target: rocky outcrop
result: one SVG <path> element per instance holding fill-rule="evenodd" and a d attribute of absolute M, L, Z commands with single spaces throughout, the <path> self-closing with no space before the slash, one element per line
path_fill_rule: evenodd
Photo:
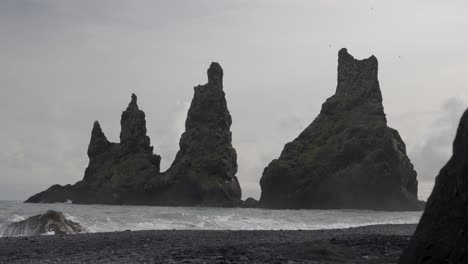
<path fill-rule="evenodd" d="M 173 163 L 164 176 L 171 180 L 171 187 L 164 191 L 168 196 L 177 198 L 173 202 L 177 204 L 192 205 L 196 204 L 214 206 L 232 206 L 240 203 L 241 189 L 236 175 L 237 169 L 237 157 L 236 152 L 232 145 L 232 135 L 230 131 L 232 120 L 228 110 L 223 87 L 223 70 L 218 63 L 212 63 L 208 70 L 208 83 L 194 88 L 195 92 L 188 114 L 185 125 L 185 131 L 180 140 L 180 149 Z M 177 197 L 169 193 L 178 193 Z"/>
<path fill-rule="evenodd" d="M 90 143 L 88 148 L 89 164 L 85 171 L 84 179 L 74 185 L 59 186 L 55 185 L 45 191 L 31 197 L 25 202 L 39 202 L 43 203 L 71 201 L 80 204 L 92 204 L 96 203 L 109 204 L 147 204 L 151 195 L 145 192 L 152 177 L 156 177 L 160 171 L 160 156 L 153 154 L 153 149 L 150 145 L 150 140 L 146 133 L 145 113 L 138 108 L 136 95 L 132 94 L 132 99 L 126 110 L 122 112 L 120 143 L 113 143 L 109 142 L 101 129 L 100 125 L 96 120 L 92 130 Z"/>
<path fill-rule="evenodd" d="M 53 233 L 54 234 L 74 234 L 83 232 L 87 231 L 80 224 L 67 219 L 65 217 L 63 213 L 56 211 L 50 210 L 43 214 L 33 216 L 25 220 L 8 224 L 3 231 L 2 236 L 30 236 Z"/>
<path fill-rule="evenodd" d="M 441 170 L 436 178 L 435 186 L 426 204 L 425 210 L 407 250 L 403 254 L 400 260 L 400 264 L 437 263 L 468 263 L 468 109 L 463 115 L 461 119 L 453 145 L 453 154 L 447 163 Z"/>
<path fill-rule="evenodd" d="M 243 202 L 241 206 L 244 208 L 257 208 L 259 204 L 258 200 L 255 199 L 251 197 L 248 198 L 244 201 Z"/>
<path fill-rule="evenodd" d="M 219 206 L 233 206 L 240 203 L 241 190 L 236 176 L 237 168 L 236 153 L 231 144 L 231 135 L 230 128 L 232 120 L 227 107 L 222 81 L 223 71 L 219 64 L 213 62 L 208 70 L 208 84 L 195 87 L 195 95 L 188 113 L 186 129 L 180 141 L 180 150 L 168 172 L 160 173 L 160 156 L 153 154 L 153 148 L 147 135 L 145 113 L 137 106 L 137 97 L 133 94 L 127 109 L 122 113 L 121 124 L 120 143 L 110 143 L 96 120 L 94 124 L 88 149 L 89 162 L 83 180 L 73 185 L 55 185 L 45 191 L 30 197 L 26 202 L 39 203 L 64 202 L 69 201 L 80 204 L 138 204 L 183 206 L 192 205 Z"/>
<path fill-rule="evenodd" d="M 343 208 L 389 210 L 410 210 L 421 209 L 422 205 L 417 199 L 417 184 L 416 173 L 406 153 L 405 145 L 398 132 L 388 126 L 382 103 L 382 96 L 378 79 L 378 62 L 375 56 L 362 60 L 354 59 L 345 48 L 338 53 L 338 82 L 335 94 L 326 100 L 318 116 L 296 139 L 285 146 L 279 158 L 272 161 L 265 169 L 260 183 L 262 190 L 260 206 L 270 208 L 307 208 L 328 209 Z"/>

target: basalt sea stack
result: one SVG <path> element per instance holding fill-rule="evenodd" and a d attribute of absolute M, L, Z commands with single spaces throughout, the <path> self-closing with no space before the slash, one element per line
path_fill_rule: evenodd
<path fill-rule="evenodd" d="M 335 94 L 326 100 L 318 116 L 296 139 L 285 146 L 279 158 L 272 161 L 264 171 L 261 181 L 262 192 L 259 206 L 269 208 L 306 208 L 329 209 L 341 208 L 387 210 L 410 210 L 421 209 L 422 205 L 417 199 L 417 184 L 416 173 L 406 153 L 405 145 L 398 132 L 388 126 L 382 103 L 382 96 L 378 79 L 378 62 L 375 56 L 362 60 L 354 59 L 344 48 L 338 52 L 338 82 Z"/>
<path fill-rule="evenodd" d="M 237 157 L 236 152 L 231 143 L 232 139 L 230 128 L 232 121 L 227 105 L 223 88 L 223 70 L 218 63 L 212 63 L 208 71 L 208 83 L 194 88 L 195 92 L 188 114 L 185 125 L 185 130 L 180 139 L 180 149 L 175 159 L 165 176 L 170 183 L 169 187 L 161 192 L 163 196 L 170 198 L 171 203 L 186 205 L 231 206 L 240 204 L 241 190 L 236 174 L 237 170 Z"/>
<path fill-rule="evenodd" d="M 237 159 L 235 150 L 231 144 L 230 126 L 232 121 L 227 106 L 222 83 L 223 71 L 219 64 L 213 62 L 208 70 L 208 84 L 195 87 L 195 95 L 188 113 L 185 132 L 180 141 L 180 150 L 168 172 L 160 173 L 160 156 L 154 154 L 146 129 L 145 113 L 138 108 L 136 95 L 132 95 L 130 104 L 122 114 L 121 125 L 120 143 L 112 143 L 108 141 L 97 120 L 94 125 L 88 150 L 89 164 L 83 179 L 74 185 L 54 185 L 47 190 L 29 198 L 26 202 L 39 203 L 64 202 L 69 201 L 80 204 L 134 204 L 188 206 L 198 205 L 213 206 L 233 206 L 240 203 L 241 191 L 236 175 L 237 169 Z"/>
<path fill-rule="evenodd" d="M 150 140 L 146 133 L 145 113 L 137 107 L 137 97 L 133 94 L 127 109 L 122 113 L 121 124 L 120 143 L 112 143 L 108 141 L 97 120 L 94 124 L 87 153 L 89 157 L 89 164 L 85 171 L 83 180 L 73 185 L 60 186 L 55 185 L 44 191 L 29 198 L 26 202 L 37 202 L 46 203 L 71 201 L 80 204 L 146 204 L 152 194 L 147 192 L 151 178 L 158 177 L 160 166 L 160 156 L 153 154 L 153 149 L 150 145 Z"/>
<path fill-rule="evenodd" d="M 426 204 L 425 210 L 419 224 L 407 250 L 403 254 L 400 260 L 400 264 L 439 263 L 468 263 L 468 109 L 462 116 L 453 145 L 453 155 L 437 176 L 434 189 Z"/>

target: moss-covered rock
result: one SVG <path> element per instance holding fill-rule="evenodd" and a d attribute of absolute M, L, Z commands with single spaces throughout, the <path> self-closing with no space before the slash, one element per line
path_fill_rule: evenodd
<path fill-rule="evenodd" d="M 261 207 L 276 208 L 346 208 L 388 210 L 409 210 L 420 209 L 422 205 L 417 199 L 417 186 L 416 173 L 406 153 L 405 145 L 397 131 L 388 127 L 382 104 L 382 96 L 377 76 L 378 70 L 378 62 L 374 56 L 364 60 L 356 60 L 343 48 L 338 55 L 338 82 L 336 93 L 323 104 L 319 115 L 296 139 L 285 146 L 279 158 L 272 161 L 264 171 L 261 181 L 262 193 L 260 203 Z"/>
<path fill-rule="evenodd" d="M 39 203 L 63 202 L 70 201 L 81 204 L 136 204 L 186 206 L 193 205 L 216 206 L 232 206 L 240 204 L 241 190 L 236 176 L 237 168 L 237 158 L 235 149 L 231 146 L 231 135 L 230 128 L 232 120 L 228 110 L 222 84 L 223 70 L 217 63 L 213 63 L 208 70 L 208 84 L 195 87 L 195 95 L 188 113 L 185 132 L 180 141 L 180 150 L 168 172 L 160 173 L 160 156 L 153 154 L 153 148 L 147 135 L 145 113 L 138 108 L 137 98 L 134 94 L 126 110 L 122 113 L 120 143 L 112 143 L 107 140 L 97 120 L 94 124 L 88 149 L 89 162 L 83 180 L 73 185 L 62 186 L 56 185 L 29 198 L 26 202 Z"/>
<path fill-rule="evenodd" d="M 83 180 L 72 186 L 70 185 L 65 186 L 55 185 L 45 191 L 31 197 L 25 202 L 62 202 L 69 201 L 80 204 L 91 204 L 95 203 L 108 204 L 147 204 L 150 195 L 144 193 L 144 187 L 153 177 L 157 177 L 160 171 L 160 156 L 153 154 L 153 149 L 150 145 L 150 140 L 146 133 L 145 113 L 137 107 L 137 97 L 133 94 L 130 104 L 122 114 L 121 125 L 121 143 L 110 143 L 102 131 L 100 125 L 96 120 L 94 124 L 88 149 L 89 164 L 85 171 Z M 136 199 L 127 199 L 134 194 L 138 194 Z"/>
<path fill-rule="evenodd" d="M 173 188 L 180 193 L 179 198 L 183 201 L 188 201 L 192 204 L 230 206 L 240 204 L 241 192 L 240 186 L 236 176 L 237 168 L 237 157 L 236 152 L 232 145 L 232 135 L 230 131 L 232 120 L 228 110 L 223 87 L 223 71 L 219 63 L 212 63 L 208 70 L 208 83 L 194 88 L 195 92 L 188 114 L 185 126 L 186 130 L 180 140 L 180 149 L 172 165 L 166 173 L 168 178 L 172 179 L 175 183 Z"/>

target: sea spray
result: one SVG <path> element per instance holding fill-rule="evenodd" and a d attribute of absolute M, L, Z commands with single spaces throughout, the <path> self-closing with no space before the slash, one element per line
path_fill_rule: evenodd
<path fill-rule="evenodd" d="M 418 222 L 422 212 L 396 212 L 353 210 L 272 210 L 245 208 L 215 208 L 193 207 L 163 207 L 139 206 L 78 205 L 58 203 L 54 204 L 25 204 L 18 202 L 0 202 L 0 211 L 1 219 L 0 226 L 11 223 L 13 219 L 23 220 L 28 217 L 43 213 L 50 209 L 62 212 L 66 218 L 74 222 L 78 222 L 88 232 L 109 232 L 129 230 L 170 230 L 174 229 L 195 230 L 307 230 L 344 228 L 378 224 L 413 224 Z"/>

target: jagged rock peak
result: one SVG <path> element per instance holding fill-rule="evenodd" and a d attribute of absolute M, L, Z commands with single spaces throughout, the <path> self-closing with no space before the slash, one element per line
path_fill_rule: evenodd
<path fill-rule="evenodd" d="M 366 59 L 358 60 L 348 53 L 347 49 L 343 48 L 338 53 L 338 68 L 336 93 L 323 104 L 321 114 L 332 114 L 352 109 L 366 105 L 370 109 L 366 112 L 378 115 L 385 116 L 382 103 L 382 95 L 378 79 L 378 62 L 376 57 L 372 56 Z"/>
<path fill-rule="evenodd" d="M 225 94 L 222 88 L 223 68 L 217 63 L 213 62 L 207 71 L 208 77 L 208 83 L 194 87 L 194 95 L 187 116 L 185 126 L 186 130 L 182 135 L 179 144 L 180 148 L 173 163 L 167 172 L 168 177 L 177 179 L 177 183 L 173 188 L 178 193 L 179 204 L 200 204 L 213 206 L 224 204 L 225 206 L 240 203 L 241 191 L 236 175 L 237 169 L 237 154 L 232 145 L 232 135 L 230 129 L 232 119 L 228 109 Z"/>
<path fill-rule="evenodd" d="M 147 134 L 145 115 L 143 111 L 138 108 L 137 101 L 137 96 L 132 93 L 131 100 L 126 110 L 122 112 L 121 123 L 120 143 L 124 144 L 129 143 L 132 149 L 135 149 L 139 147 L 143 147 L 145 149 L 150 149 L 150 140 Z"/>
<path fill-rule="evenodd" d="M 134 109 L 139 110 L 137 103 L 137 97 L 133 92 L 131 96 L 131 101 L 128 106 L 127 109 L 128 110 Z"/>
<path fill-rule="evenodd" d="M 207 69 L 208 80 L 208 84 L 221 85 L 222 87 L 223 75 L 223 70 L 219 63 L 215 62 L 212 62 L 208 70 Z"/>
<path fill-rule="evenodd" d="M 93 127 L 91 135 L 91 139 L 88 148 L 88 152 L 87 152 L 89 157 L 93 157 L 107 150 L 111 143 L 109 142 L 104 134 L 98 121 L 95 121 Z"/>
<path fill-rule="evenodd" d="M 96 134 L 101 134 L 105 137 L 102 131 L 99 121 L 96 120 L 93 125 L 92 133 L 94 136 L 94 134 L 98 135 Z"/>
<path fill-rule="evenodd" d="M 373 55 L 367 59 L 359 60 L 355 59 L 352 55 L 349 54 L 346 48 L 342 48 L 338 53 L 338 76 L 337 95 L 342 93 L 347 95 L 351 92 L 356 92 L 363 89 L 368 88 L 378 89 L 380 95 L 380 87 L 378 86 L 378 62 L 377 58 Z M 375 82 L 377 85 L 366 85 L 361 81 L 366 79 L 366 82 Z M 355 88 L 361 88 L 358 90 L 354 91 Z M 381 101 L 381 94 L 380 99 Z"/>
<path fill-rule="evenodd" d="M 377 66 L 378 61 L 376 57 L 373 55 L 372 54 L 369 58 L 361 60 L 356 59 L 348 52 L 347 48 L 341 48 L 338 53 L 339 63 L 350 62 L 357 62 L 357 63 L 361 62 L 365 62 L 372 65 Z"/>
<path fill-rule="evenodd" d="M 341 209 L 345 208 L 383 210 L 419 210 L 422 205 L 417 199 L 417 184 L 416 173 L 406 153 L 405 145 L 397 131 L 387 126 L 377 74 L 378 65 L 376 57 L 358 61 L 348 53 L 346 49 L 338 51 L 338 78 L 337 91 L 323 103 L 321 112 L 309 126 L 294 140 L 285 146 L 278 159 L 273 160 L 265 169 L 260 182 L 262 190 L 260 202 L 262 207 L 276 208 Z"/>

